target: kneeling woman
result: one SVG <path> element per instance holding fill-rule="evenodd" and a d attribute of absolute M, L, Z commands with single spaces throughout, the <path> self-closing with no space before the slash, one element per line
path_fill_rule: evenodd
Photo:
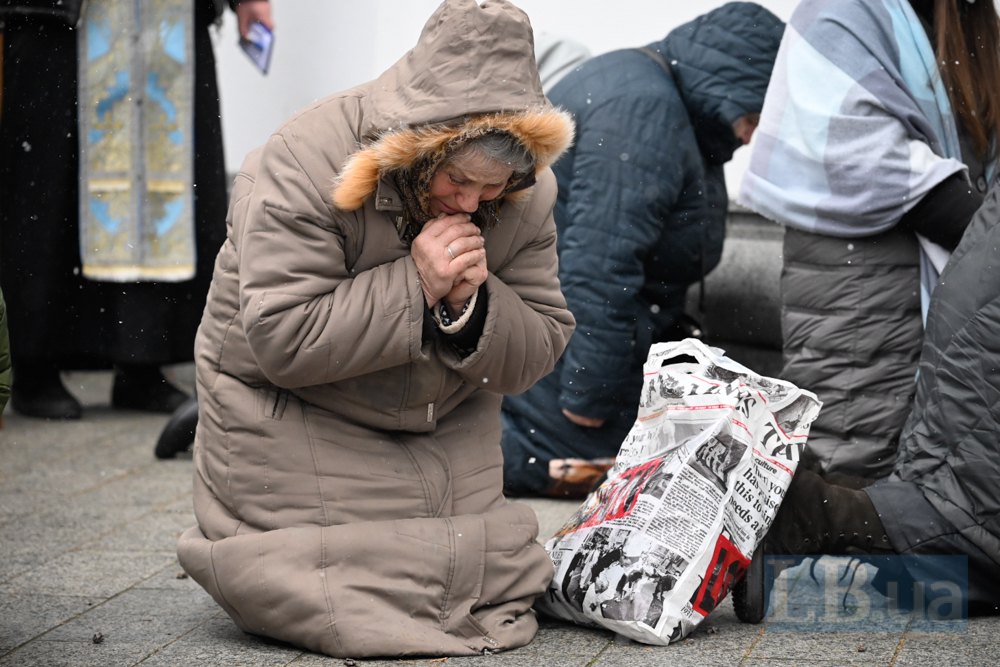
<path fill-rule="evenodd" d="M 1000 262 L 1000 186 L 995 184 L 964 234 L 935 288 L 929 309 L 920 363 L 915 402 L 902 434 L 893 474 L 876 482 L 832 475 L 824 479 L 811 470 L 798 470 L 767 537 L 769 552 L 791 554 L 882 554 L 960 556 L 967 564 L 969 612 L 1000 614 L 1000 378 Z M 965 579 L 965 567 L 953 572 L 956 558 L 919 558 L 919 572 L 911 567 L 910 575 L 925 585 Z"/>
<path fill-rule="evenodd" d="M 574 326 L 558 286 L 553 206 L 557 189 L 549 166 L 572 140 L 572 121 L 545 101 L 535 68 L 530 25 L 524 13 L 505 1 L 446 0 L 426 24 L 417 45 L 377 80 L 318 102 L 295 117 L 248 157 L 233 188 L 227 241 L 220 253 L 197 345 L 199 419 L 195 445 L 195 509 L 198 525 L 181 535 L 178 551 L 182 565 L 245 630 L 336 656 L 459 655 L 517 647 L 530 641 L 537 629 L 531 606 L 551 578 L 551 562 L 536 540 L 538 528 L 533 510 L 503 498 L 499 411 L 502 394 L 523 391 L 553 368 Z"/>

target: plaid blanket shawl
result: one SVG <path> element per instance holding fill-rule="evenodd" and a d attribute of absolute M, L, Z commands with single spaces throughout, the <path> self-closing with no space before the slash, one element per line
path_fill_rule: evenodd
<path fill-rule="evenodd" d="M 770 219 L 802 230 L 839 237 L 868 236 L 888 230 L 933 187 L 952 174 L 964 169 L 956 124 L 928 36 L 907 0 L 803 0 L 790 18 L 777 59 L 739 198 L 740 202 Z M 922 284 L 928 297 L 949 254 L 945 249 L 922 238 Z"/>

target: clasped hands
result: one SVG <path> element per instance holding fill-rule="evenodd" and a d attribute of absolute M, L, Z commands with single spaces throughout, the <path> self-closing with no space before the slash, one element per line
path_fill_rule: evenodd
<path fill-rule="evenodd" d="M 251 25 L 256 22 L 263 23 L 269 30 L 274 30 L 274 23 L 270 3 L 266 0 L 241 0 L 235 7 L 235 11 L 237 16 L 238 30 L 241 37 L 245 39 L 249 37 L 249 30 Z"/>
<path fill-rule="evenodd" d="M 443 214 L 427 222 L 412 242 L 411 251 L 427 306 L 432 309 L 443 300 L 452 320 L 460 317 L 465 305 L 487 278 L 486 253 L 484 247 L 485 241 L 479 229 L 466 213 L 449 215 Z"/>

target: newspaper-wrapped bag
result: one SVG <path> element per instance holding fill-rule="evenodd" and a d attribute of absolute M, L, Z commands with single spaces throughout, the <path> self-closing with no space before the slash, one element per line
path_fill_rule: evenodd
<path fill-rule="evenodd" d="M 602 627 L 647 644 L 667 644 L 686 636 L 715 609 L 746 570 L 751 555 L 769 527 L 793 475 L 811 425 L 821 406 L 815 395 L 784 381 L 763 377 L 695 339 L 653 345 L 644 366 L 644 380 L 637 421 L 625 439 L 606 481 L 588 496 L 574 516 L 545 544 L 557 571 L 544 597 L 537 604 L 541 611 L 577 623 Z"/>

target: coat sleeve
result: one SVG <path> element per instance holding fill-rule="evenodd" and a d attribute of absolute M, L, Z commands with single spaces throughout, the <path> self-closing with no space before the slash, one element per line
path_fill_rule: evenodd
<path fill-rule="evenodd" d="M 663 101 L 661 95 L 639 99 L 625 98 L 608 101 L 578 121 L 576 146 L 566 209 L 567 219 L 562 227 L 560 279 L 570 308 L 577 320 L 577 331 L 566 352 L 561 375 L 560 405 L 576 414 L 596 418 L 609 418 L 618 408 L 634 365 L 637 322 L 646 318 L 640 317 L 639 293 L 645 283 L 645 263 L 684 187 L 693 160 L 699 160 L 686 110 Z"/>
<path fill-rule="evenodd" d="M 421 335 L 424 305 L 415 265 L 409 255 L 352 275 L 346 267 L 344 225 L 357 214 L 334 211 L 326 202 L 318 183 L 312 180 L 281 135 L 274 135 L 262 150 L 254 190 L 248 202 L 239 245 L 240 303 L 243 327 L 252 353 L 263 374 L 278 387 L 295 388 L 342 380 L 424 358 Z"/>
<path fill-rule="evenodd" d="M 488 275 L 487 284 L 489 305 L 483 332 L 475 352 L 463 359 L 454 352 L 444 351 L 444 360 L 473 385 L 495 393 L 510 394 L 523 392 L 552 370 L 556 361 L 563 352 L 573 331 L 574 321 L 560 289 L 555 224 L 552 212 L 555 199 L 555 182 L 551 171 L 541 174 L 529 201 L 522 209 L 519 220 L 505 219 L 501 224 L 515 224 L 520 231 L 514 240 L 508 260 Z"/>

